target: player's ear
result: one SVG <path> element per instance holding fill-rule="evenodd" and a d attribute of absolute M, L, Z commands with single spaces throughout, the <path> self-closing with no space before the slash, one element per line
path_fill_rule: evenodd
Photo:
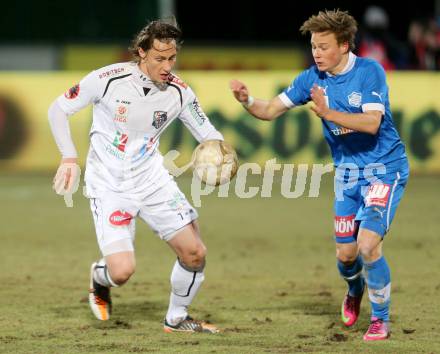
<path fill-rule="evenodd" d="M 141 58 L 141 59 L 145 59 L 146 55 L 146 53 L 140 46 L 138 49 L 138 53 Z"/>

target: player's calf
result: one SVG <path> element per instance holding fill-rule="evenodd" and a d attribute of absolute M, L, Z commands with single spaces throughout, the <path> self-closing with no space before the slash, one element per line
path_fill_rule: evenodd
<path fill-rule="evenodd" d="M 345 326 L 349 327 L 355 324 L 359 316 L 361 303 L 364 291 L 365 283 L 362 273 L 363 263 L 361 257 L 357 256 L 351 263 L 343 262 L 338 258 L 338 268 L 341 275 L 348 285 L 348 291 L 343 301 L 341 309 L 341 318 Z"/>

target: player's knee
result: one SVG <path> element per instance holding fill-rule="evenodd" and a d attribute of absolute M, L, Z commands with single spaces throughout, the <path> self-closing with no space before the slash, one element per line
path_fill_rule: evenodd
<path fill-rule="evenodd" d="M 357 257 L 357 253 L 342 251 L 344 250 L 337 250 L 336 252 L 336 256 L 338 260 L 342 263 L 346 265 L 349 265 L 355 262 Z"/>
<path fill-rule="evenodd" d="M 135 266 L 130 264 L 126 264 L 116 268 L 110 271 L 110 275 L 112 279 L 112 281 L 118 285 L 122 285 L 128 281 L 130 277 L 134 274 L 135 270 Z"/>
<path fill-rule="evenodd" d="M 181 260 L 188 268 L 195 269 L 199 269 L 203 267 L 205 262 L 205 259 L 207 251 L 206 247 L 202 244 L 197 244 L 186 251 L 182 257 L 181 256 Z"/>
<path fill-rule="evenodd" d="M 367 261 L 372 261 L 376 259 L 380 258 L 381 254 L 380 248 L 367 242 L 360 242 L 359 245 L 359 252 L 364 260 Z"/>

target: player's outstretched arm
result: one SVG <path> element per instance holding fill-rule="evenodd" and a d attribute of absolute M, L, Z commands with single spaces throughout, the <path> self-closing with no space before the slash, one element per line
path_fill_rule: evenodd
<path fill-rule="evenodd" d="M 230 80 L 230 88 L 236 100 L 241 103 L 246 110 L 255 117 L 262 120 L 272 120 L 278 117 L 283 113 L 287 111 L 288 109 L 281 100 L 277 96 L 273 98 L 269 101 L 255 98 L 250 95 L 248 89 L 245 84 L 238 80 Z"/>

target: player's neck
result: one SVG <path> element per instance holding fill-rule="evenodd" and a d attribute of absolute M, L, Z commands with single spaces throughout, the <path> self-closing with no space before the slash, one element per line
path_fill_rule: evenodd
<path fill-rule="evenodd" d="M 137 67 L 142 74 L 146 77 L 151 80 L 150 76 L 147 69 L 146 65 L 142 63 L 139 63 L 137 66 Z"/>
<path fill-rule="evenodd" d="M 334 76 L 344 72 L 348 64 L 349 58 L 349 52 L 347 52 L 347 53 L 343 55 L 341 60 L 338 65 L 334 67 L 334 68 L 330 71 L 327 72 Z"/>

